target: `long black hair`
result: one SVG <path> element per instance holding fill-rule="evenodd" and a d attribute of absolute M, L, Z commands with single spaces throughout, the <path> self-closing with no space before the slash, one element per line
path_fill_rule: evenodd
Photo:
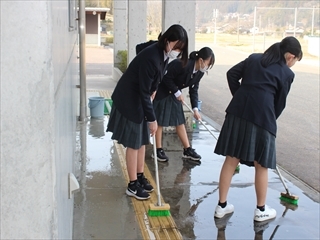
<path fill-rule="evenodd" d="M 176 45 L 175 44 L 175 49 L 180 49 L 181 51 L 180 55 L 179 56 L 184 67 L 187 63 L 188 59 L 188 36 L 186 31 L 181 25 L 175 24 L 171 26 L 157 39 L 159 40 L 158 44 L 164 51 L 166 48 L 168 40 L 170 42 L 178 41 Z"/>
<path fill-rule="evenodd" d="M 276 43 L 270 46 L 263 54 L 261 61 L 262 66 L 266 67 L 272 64 L 286 61 L 284 55 L 284 54 L 288 52 L 294 55 L 299 61 L 302 59 L 303 53 L 301 49 L 301 46 L 299 42 L 295 37 L 290 36 L 285 38 L 280 42 Z"/>
<path fill-rule="evenodd" d="M 190 53 L 189 58 L 192 59 L 199 60 L 197 59 L 202 58 L 204 60 L 210 59 L 209 65 L 208 68 L 211 69 L 215 62 L 215 56 L 211 48 L 207 47 L 203 47 L 198 51 L 194 51 Z"/>

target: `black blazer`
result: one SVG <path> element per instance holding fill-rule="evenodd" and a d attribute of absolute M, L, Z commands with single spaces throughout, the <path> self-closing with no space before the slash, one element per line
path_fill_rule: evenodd
<path fill-rule="evenodd" d="M 287 96 L 294 78 L 294 74 L 285 62 L 273 64 L 265 68 L 261 64 L 261 60 L 262 54 L 251 54 L 248 58 L 234 66 L 227 72 L 227 78 L 230 90 L 233 96 L 231 101 L 226 110 L 226 112 L 247 120 L 261 127 L 276 136 L 277 127 L 276 120 L 280 115 L 285 107 Z"/>
<path fill-rule="evenodd" d="M 156 95 L 155 100 L 160 100 L 184 88 L 189 87 L 189 91 L 192 108 L 198 107 L 198 95 L 199 83 L 204 74 L 203 72 L 199 71 L 193 74 L 193 72 L 195 65 L 195 59 L 189 59 L 187 65 L 183 67 L 181 62 L 178 58 L 169 63 L 166 73 L 158 88 Z"/>
<path fill-rule="evenodd" d="M 141 123 L 144 119 L 151 122 L 156 120 L 150 96 L 157 88 L 164 74 L 165 69 L 167 65 L 167 61 L 164 61 L 164 51 L 159 47 L 157 43 L 154 43 L 141 51 L 130 63 L 128 67 L 119 80 L 113 92 L 112 97 L 113 103 L 119 112 L 125 117 L 131 121 L 137 123 Z"/>

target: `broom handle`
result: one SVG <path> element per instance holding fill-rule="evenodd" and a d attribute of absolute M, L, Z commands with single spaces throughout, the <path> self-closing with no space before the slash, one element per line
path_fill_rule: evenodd
<path fill-rule="evenodd" d="M 285 182 L 284 181 L 284 180 L 278 168 L 278 166 L 276 166 L 276 170 L 283 185 L 286 191 L 286 193 L 290 195 L 288 188 Z"/>
<path fill-rule="evenodd" d="M 155 166 L 156 183 L 157 187 L 157 206 L 162 206 L 161 202 L 160 193 L 159 175 L 158 168 L 157 156 L 156 145 L 156 139 L 154 134 L 153 137 L 153 150 Z"/>
<path fill-rule="evenodd" d="M 210 129 L 205 125 L 201 119 L 197 120 L 204 126 L 215 139 L 218 140 L 216 136 L 212 133 Z M 189 109 L 190 113 L 191 111 L 194 115 L 194 111 L 190 108 L 192 107 L 188 106 L 183 100 L 183 104 Z"/>

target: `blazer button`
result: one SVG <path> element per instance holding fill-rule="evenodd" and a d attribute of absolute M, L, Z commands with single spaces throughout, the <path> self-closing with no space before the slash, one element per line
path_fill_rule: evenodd
<path fill-rule="evenodd" d="M 185 86 L 185 84 L 182 85 Z"/>
<path fill-rule="evenodd" d="M 171 94 L 171 91 L 168 92 Z"/>

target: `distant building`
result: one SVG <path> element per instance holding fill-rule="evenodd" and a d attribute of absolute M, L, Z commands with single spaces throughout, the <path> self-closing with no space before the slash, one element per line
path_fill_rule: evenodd
<path fill-rule="evenodd" d="M 304 32 L 304 30 L 300 28 L 296 28 L 296 30 L 292 29 L 289 29 L 285 30 L 285 31 L 284 35 L 287 36 L 301 36 Z"/>
<path fill-rule="evenodd" d="M 95 45 L 100 46 L 101 44 L 101 31 L 102 29 L 100 24 L 100 20 L 104 20 L 106 16 L 106 13 L 110 11 L 110 8 L 86 8 L 86 44 L 91 45 Z"/>

